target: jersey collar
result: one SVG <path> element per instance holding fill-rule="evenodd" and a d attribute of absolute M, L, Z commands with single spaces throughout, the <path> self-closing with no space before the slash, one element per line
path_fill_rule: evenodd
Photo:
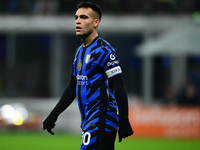
<path fill-rule="evenodd" d="M 86 49 L 94 43 L 99 37 L 98 35 L 89 45 L 84 47 L 83 45 L 83 49 Z"/>

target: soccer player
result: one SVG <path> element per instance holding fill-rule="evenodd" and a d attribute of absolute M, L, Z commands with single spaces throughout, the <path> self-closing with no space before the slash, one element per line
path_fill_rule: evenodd
<path fill-rule="evenodd" d="M 118 130 L 119 142 L 124 138 L 132 135 L 133 131 L 129 122 L 128 115 L 128 101 L 121 69 L 118 57 L 114 48 L 105 40 L 98 36 L 97 29 L 101 19 L 102 12 L 100 6 L 94 3 L 88 2 L 82 2 L 77 5 L 77 10 L 75 16 L 76 35 L 80 37 L 83 44 L 76 49 L 72 64 L 72 72 L 70 82 L 57 104 L 43 123 L 43 129 L 46 130 L 53 135 L 52 129 L 54 128 L 58 117 L 73 101 L 76 97 L 77 99 L 81 115 L 82 141 L 81 150 L 114 150 L 114 144 L 117 132 Z"/>

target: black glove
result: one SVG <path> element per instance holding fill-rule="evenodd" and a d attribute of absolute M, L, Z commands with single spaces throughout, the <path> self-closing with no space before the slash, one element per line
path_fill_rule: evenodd
<path fill-rule="evenodd" d="M 58 116 L 53 114 L 54 113 L 50 113 L 48 117 L 44 120 L 43 125 L 43 130 L 47 130 L 51 135 L 54 135 L 54 132 L 51 130 L 55 127 L 55 123 L 57 120 Z"/>
<path fill-rule="evenodd" d="M 119 142 L 121 142 L 123 137 L 124 138 L 125 138 L 132 135 L 134 133 L 128 119 L 129 118 L 121 120 L 119 122 L 119 131 L 118 129 Z"/>

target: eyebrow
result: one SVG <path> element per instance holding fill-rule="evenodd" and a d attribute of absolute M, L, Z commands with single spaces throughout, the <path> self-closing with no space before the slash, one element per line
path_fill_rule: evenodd
<path fill-rule="evenodd" d="M 77 17 L 83 18 L 84 17 L 89 18 L 87 15 L 83 14 L 79 16 L 77 15 L 75 15 L 75 18 L 79 18 Z"/>

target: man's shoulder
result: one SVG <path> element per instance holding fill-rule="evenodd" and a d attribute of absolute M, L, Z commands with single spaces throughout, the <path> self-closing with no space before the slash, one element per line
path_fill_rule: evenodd
<path fill-rule="evenodd" d="M 82 46 L 81 44 L 80 46 L 79 46 L 75 49 L 74 54 L 75 55 L 79 52 Z"/>
<path fill-rule="evenodd" d="M 73 57 L 75 60 L 76 58 L 74 57 L 77 57 L 78 52 L 79 52 L 82 45 L 81 45 L 77 47 L 74 52 Z"/>
<path fill-rule="evenodd" d="M 80 46 L 76 47 L 75 52 L 76 52 L 80 49 L 82 45 L 78 45 Z"/>
<path fill-rule="evenodd" d="M 111 44 L 109 42 L 104 39 L 100 37 L 98 42 L 102 47 L 111 46 Z"/>
<path fill-rule="evenodd" d="M 97 43 L 98 43 L 99 46 L 98 47 L 99 51 L 104 51 L 105 52 L 112 51 L 116 51 L 114 49 L 109 42 L 101 38 L 99 38 Z"/>

